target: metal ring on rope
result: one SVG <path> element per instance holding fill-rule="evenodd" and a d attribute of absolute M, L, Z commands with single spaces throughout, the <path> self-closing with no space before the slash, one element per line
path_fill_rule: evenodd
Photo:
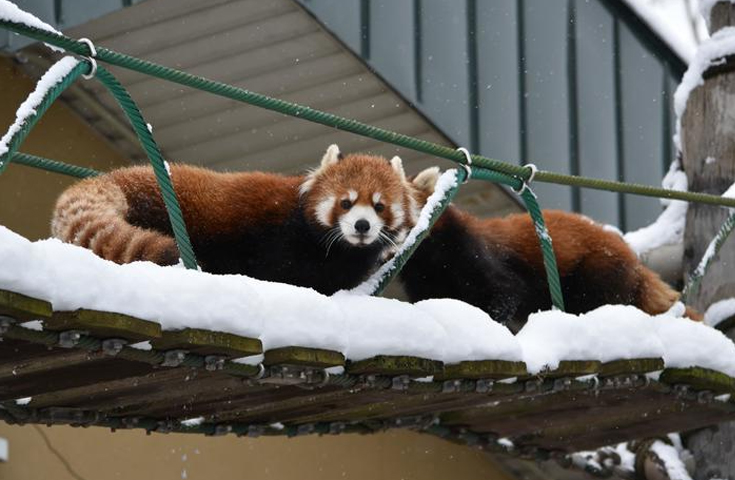
<path fill-rule="evenodd" d="M 462 184 L 465 184 L 469 182 L 472 172 L 471 166 L 472 164 L 472 159 L 470 154 L 468 150 L 464 147 L 460 147 L 456 149 L 464 154 L 467 164 L 460 164 L 465 170 L 467 174 L 466 178 L 463 180 Z"/>
<path fill-rule="evenodd" d="M 97 63 L 95 59 L 97 52 L 96 48 L 91 40 L 87 38 L 80 38 L 79 41 L 86 44 L 90 51 L 90 55 L 84 59 L 90 63 L 91 67 L 90 72 L 86 74 L 82 74 L 82 77 L 87 80 L 94 78 L 96 74 L 97 70 Z"/>
<path fill-rule="evenodd" d="M 531 173 L 530 172 L 529 178 L 525 180 L 521 179 L 522 183 L 521 188 L 517 189 L 511 187 L 516 194 L 522 195 L 529 186 L 538 171 L 538 169 L 535 164 L 530 163 L 523 166 L 529 169 Z"/>

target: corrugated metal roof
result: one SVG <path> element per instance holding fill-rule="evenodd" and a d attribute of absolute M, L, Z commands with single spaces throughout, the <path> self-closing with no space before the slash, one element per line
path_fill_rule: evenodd
<path fill-rule="evenodd" d="M 372 124 L 439 143 L 452 144 L 431 123 L 388 86 L 293 0 L 208 0 L 149 0 L 68 30 L 70 37 L 90 37 L 98 45 L 262 93 L 300 103 Z M 429 165 L 449 163 L 302 120 L 296 119 L 132 72 L 112 67 L 111 69 L 128 89 L 153 127 L 155 136 L 167 158 L 223 170 L 263 169 L 296 173 L 314 165 L 329 144 L 338 143 L 343 151 L 367 151 L 384 155 L 400 154 L 410 171 L 415 172 Z M 144 158 L 140 149 L 132 140 L 123 115 L 113 100 L 97 82 L 84 82 L 81 87 L 88 95 L 69 93 L 67 102 L 121 150 L 135 160 Z M 461 194 L 467 198 L 484 191 L 472 200 L 482 211 L 515 209 L 517 205 L 502 190 L 481 185 L 468 186 Z M 108 116 L 90 106 L 90 97 L 97 100 L 114 118 Z"/>

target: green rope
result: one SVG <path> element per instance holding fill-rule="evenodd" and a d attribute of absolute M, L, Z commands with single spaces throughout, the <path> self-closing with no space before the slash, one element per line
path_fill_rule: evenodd
<path fill-rule="evenodd" d="M 18 130 L 9 140 L 7 146 L 8 150 L 4 154 L 0 155 L 0 174 L 5 170 L 16 152 L 31 130 L 62 92 L 67 88 L 80 76 L 86 73 L 89 69 L 89 65 L 83 62 L 80 62 L 75 66 L 59 81 L 47 91 L 39 105 L 34 108 L 34 113 L 28 116 Z"/>
<path fill-rule="evenodd" d="M 520 195 L 533 222 L 535 232 L 539 240 L 551 299 L 553 306 L 561 311 L 565 310 L 560 280 L 551 237 L 548 232 L 542 213 L 535 194 L 525 182 L 518 178 L 505 175 L 501 173 L 485 169 L 479 169 L 472 167 L 472 173 L 471 178 L 484 180 L 507 185 L 517 192 L 521 191 Z"/>
<path fill-rule="evenodd" d="M 735 211 L 731 211 L 728 217 L 721 226 L 718 232 L 708 246 L 700 262 L 691 274 L 683 290 L 681 297 L 681 301 L 686 303 L 690 296 L 696 294 L 699 289 L 702 280 L 710 265 L 714 260 L 726 240 L 735 227 Z"/>
<path fill-rule="evenodd" d="M 376 127 L 297 104 L 277 99 L 191 74 L 119 53 L 109 49 L 98 47 L 96 59 L 118 66 L 239 101 L 381 141 L 450 160 L 462 164 L 467 164 L 464 154 L 451 148 Z M 574 176 L 539 170 L 534 177 L 535 181 L 603 190 L 731 207 L 735 208 L 735 199 L 699 193 L 677 191 L 643 185 Z M 0 20 L 0 25 L 10 30 L 84 56 L 91 55 L 88 45 L 65 36 L 7 20 Z M 472 165 L 500 172 L 525 180 L 529 179 L 529 170 L 524 167 L 496 160 L 472 153 Z"/>
<path fill-rule="evenodd" d="M 96 76 L 110 92 L 114 97 L 127 116 L 152 166 L 169 218 L 181 258 L 186 268 L 191 269 L 197 269 L 198 267 L 189 236 L 186 228 L 178 199 L 162 155 L 138 107 L 125 89 L 110 72 L 101 66 L 97 67 Z"/>
<path fill-rule="evenodd" d="M 397 276 L 424 239 L 428 236 L 432 228 L 438 219 L 450 204 L 456 195 L 460 187 L 467 178 L 467 172 L 463 169 L 454 170 L 455 179 L 455 183 L 451 188 L 446 191 L 444 196 L 431 213 L 428 224 L 425 229 L 419 232 L 413 244 L 405 248 L 398 254 L 381 268 L 382 272 L 379 270 L 377 274 L 380 279 L 372 291 L 367 293 L 371 295 L 380 295 L 392 280 Z"/>
<path fill-rule="evenodd" d="M 10 158 L 12 163 L 45 170 L 57 173 L 71 176 L 79 178 L 83 178 L 92 177 L 100 175 L 99 171 L 89 168 L 81 167 L 45 158 L 19 152 L 15 152 Z"/>

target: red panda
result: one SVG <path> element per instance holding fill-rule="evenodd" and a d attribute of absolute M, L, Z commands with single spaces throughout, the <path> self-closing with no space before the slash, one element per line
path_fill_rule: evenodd
<path fill-rule="evenodd" d="M 502 218 L 480 219 L 451 205 L 439 219 L 428 236 L 403 268 L 401 278 L 410 301 L 447 297 L 462 300 L 486 311 L 493 319 L 516 329 L 523 324 L 530 313 L 551 308 L 551 301 L 540 246 L 529 214 L 515 214 Z M 679 298 L 679 294 L 670 287 L 655 273 L 643 265 L 621 237 L 582 215 L 546 209 L 543 215 L 553 242 L 562 288 L 566 311 L 577 314 L 608 304 L 632 304 L 651 315 L 667 312 Z M 425 199 L 433 190 L 440 170 L 435 167 L 422 171 L 412 181 Z M 686 310 L 690 317 L 700 319 L 696 312 Z"/>
<path fill-rule="evenodd" d="M 335 144 L 328 148 L 318 168 L 303 176 L 286 176 L 262 172 L 220 173 L 197 167 L 174 164 L 170 166 L 171 176 L 198 262 L 204 271 L 220 274 L 242 274 L 262 279 L 309 287 L 326 294 L 355 286 L 376 267 L 382 255 L 397 242 L 414 223 L 418 214 L 412 187 L 406 179 L 401 160 L 358 154 L 343 156 Z M 166 210 L 151 168 L 139 166 L 119 169 L 98 177 L 83 180 L 66 190 L 58 199 L 52 219 L 52 232 L 57 238 L 92 250 L 101 257 L 119 263 L 147 260 L 163 265 L 176 264 L 179 260 Z"/>

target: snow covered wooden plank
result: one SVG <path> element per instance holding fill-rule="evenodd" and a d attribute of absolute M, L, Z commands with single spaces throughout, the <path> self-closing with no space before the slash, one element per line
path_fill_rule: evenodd
<path fill-rule="evenodd" d="M 735 379 L 719 372 L 709 369 L 694 367 L 688 368 L 673 368 L 665 369 L 661 374 L 661 381 L 671 385 L 685 385 L 689 388 L 698 391 L 704 392 L 710 395 L 715 394 L 735 395 Z"/>
<path fill-rule="evenodd" d="M 442 373 L 444 363 L 414 356 L 398 356 L 380 355 L 363 360 L 348 363 L 347 368 L 348 373 L 357 375 L 370 374 L 391 375 L 393 376 L 406 375 L 413 377 L 423 377 L 435 375 Z"/>
<path fill-rule="evenodd" d="M 78 330 L 90 333 L 100 338 L 120 338 L 136 342 L 145 341 L 161 337 L 162 332 L 161 325 L 155 322 L 140 319 L 124 314 L 83 309 L 79 309 L 74 311 L 54 312 L 51 318 L 44 322 L 44 328 L 55 331 Z"/>
<path fill-rule="evenodd" d="M 345 362 L 345 358 L 343 354 L 339 352 L 323 349 L 292 346 L 267 350 L 264 355 L 263 364 L 268 366 L 281 364 L 305 366 L 319 368 L 323 368 L 343 366 Z"/>
<path fill-rule="evenodd" d="M 162 336 L 151 341 L 151 345 L 157 349 L 164 350 L 181 349 L 204 355 L 221 355 L 233 357 L 245 357 L 263 353 L 261 340 L 226 333 L 193 328 L 187 328 L 182 330 L 162 332 Z"/>
<path fill-rule="evenodd" d="M 445 365 L 444 372 L 437 377 L 437 379 L 447 380 L 456 379 L 499 379 L 523 376 L 527 375 L 525 363 L 521 362 L 512 362 L 500 360 L 485 360 L 481 361 L 465 361 L 449 365 Z"/>
<path fill-rule="evenodd" d="M 19 322 L 31 321 L 39 319 L 45 319 L 50 317 L 52 312 L 51 304 L 48 302 L 17 293 L 6 290 L 0 290 L 0 316 L 7 316 Z"/>
<path fill-rule="evenodd" d="M 640 359 L 631 359 L 610 361 L 604 363 L 600 366 L 599 377 L 606 377 L 619 375 L 642 374 L 660 371 L 664 369 L 665 364 L 662 358 L 644 358 Z"/>

